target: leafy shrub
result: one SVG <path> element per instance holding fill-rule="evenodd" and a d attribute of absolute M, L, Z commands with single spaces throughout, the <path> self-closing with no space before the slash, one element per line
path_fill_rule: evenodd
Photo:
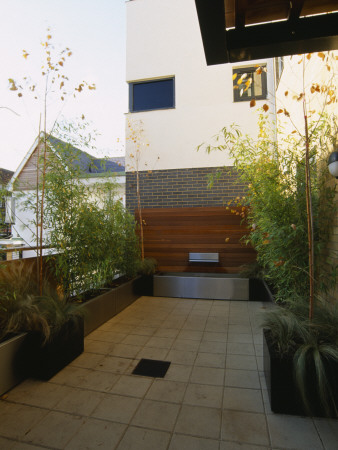
<path fill-rule="evenodd" d="M 240 181 L 248 186 L 247 193 L 239 202 L 246 207 L 246 218 L 249 228 L 248 233 L 243 239 L 247 244 L 251 243 L 257 251 L 257 260 L 264 273 L 267 280 L 275 286 L 277 293 L 277 300 L 284 301 L 293 296 L 299 297 L 309 291 L 307 207 L 306 203 L 305 172 L 303 149 L 303 141 L 293 135 L 284 135 L 281 143 L 277 145 L 269 128 L 266 118 L 262 113 L 259 122 L 259 135 L 257 139 L 242 134 L 238 127 L 223 128 L 217 139 L 217 145 L 207 145 L 206 150 L 228 150 L 240 177 Z M 310 155 L 314 236 L 315 271 L 316 289 L 324 291 L 330 288 L 335 281 L 335 267 L 332 268 L 332 277 L 322 274 L 320 270 L 322 263 L 321 255 L 328 241 L 333 223 L 333 217 L 336 207 L 334 201 L 335 189 L 326 185 L 326 152 L 335 134 L 331 121 L 323 115 L 319 121 L 309 127 L 311 137 L 310 146 Z"/>
<path fill-rule="evenodd" d="M 153 258 L 146 258 L 142 261 L 140 261 L 138 269 L 138 273 L 141 275 L 149 276 L 154 274 L 156 271 L 157 265 L 157 261 Z"/>
<path fill-rule="evenodd" d="M 46 175 L 45 185 L 46 197 L 44 212 L 44 223 L 47 230 L 45 241 L 47 245 L 53 249 L 53 257 L 56 263 L 56 275 L 61 282 L 66 295 L 74 295 L 90 289 L 95 289 L 113 280 L 118 274 L 135 275 L 139 258 L 139 245 L 135 230 L 135 223 L 133 218 L 125 209 L 121 202 L 116 199 L 116 183 L 112 176 L 95 183 L 89 183 L 85 176 L 74 163 L 69 164 L 67 153 L 62 161 L 51 159 L 50 169 Z"/>

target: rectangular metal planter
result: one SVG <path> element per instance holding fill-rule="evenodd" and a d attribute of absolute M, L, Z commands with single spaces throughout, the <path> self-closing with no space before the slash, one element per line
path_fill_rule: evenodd
<path fill-rule="evenodd" d="M 27 333 L 20 333 L 12 338 L 0 343 L 0 396 L 6 392 L 25 379 L 25 374 L 16 367 L 16 356 L 18 352 L 23 345 L 27 337 Z"/>
<path fill-rule="evenodd" d="M 252 301 L 260 301 L 264 302 L 268 301 L 270 302 L 274 302 L 274 297 L 268 285 L 264 280 L 257 278 L 250 278 L 249 281 L 249 300 Z"/>
<path fill-rule="evenodd" d="M 106 292 L 84 303 L 83 303 L 82 307 L 85 311 L 84 320 L 84 335 L 86 336 L 108 320 L 116 314 L 116 289 L 111 289 Z"/>
<path fill-rule="evenodd" d="M 167 272 L 154 275 L 154 288 L 153 290 L 154 296 L 160 296 L 182 298 L 199 298 L 204 299 L 227 300 L 274 301 L 273 296 L 264 280 L 251 278 L 249 279 L 237 274 L 203 273 L 189 273 L 185 272 L 179 273 L 174 273 Z"/>
<path fill-rule="evenodd" d="M 54 335 L 45 343 L 40 333 L 34 332 L 29 332 L 24 344 L 17 354 L 18 362 L 27 376 L 43 380 L 48 380 L 71 362 L 83 352 L 84 348 L 84 322 L 82 317 L 75 317 L 68 319 Z"/>
<path fill-rule="evenodd" d="M 310 400 L 310 407 L 311 411 L 307 411 L 303 404 L 294 379 L 293 370 L 293 362 L 292 357 L 281 357 L 274 349 L 272 345 L 269 330 L 263 329 L 263 352 L 264 370 L 270 402 L 271 409 L 274 413 L 308 416 L 327 417 L 326 413 L 320 403 L 319 399 L 314 367 L 310 365 L 304 382 L 308 388 L 308 397 Z M 332 393 L 332 397 L 338 406 L 338 364 L 326 365 L 328 379 Z M 334 411 L 331 409 L 330 417 L 336 417 Z"/>
<path fill-rule="evenodd" d="M 87 335 L 133 302 L 142 295 L 149 293 L 149 280 L 142 281 L 142 277 L 138 277 L 122 285 L 96 297 L 82 305 L 85 310 L 84 323 L 84 336 Z M 27 333 L 22 333 L 4 342 L 0 343 L 0 396 L 25 379 L 29 375 L 24 360 L 20 357 L 27 345 Z M 77 357 L 83 350 L 83 337 L 79 342 L 75 337 L 74 339 L 77 343 L 74 345 L 73 352 Z M 49 371 L 48 377 L 53 369 L 46 369 L 46 373 Z M 54 352 L 54 358 L 58 359 L 61 355 L 57 356 Z M 63 348 L 67 355 L 68 348 L 64 347 Z M 70 356 L 65 358 L 69 360 Z M 30 367 L 32 362 L 29 362 Z"/>
<path fill-rule="evenodd" d="M 162 273 L 164 274 L 154 275 L 154 296 L 161 296 L 172 297 L 229 300 L 249 300 L 249 279 L 241 277 L 240 275 L 234 274 L 202 273 Z"/>
<path fill-rule="evenodd" d="M 123 310 L 135 301 L 140 295 L 136 292 L 135 287 L 135 280 L 132 280 L 116 288 L 116 314 L 117 314 Z"/>
<path fill-rule="evenodd" d="M 85 313 L 84 335 L 86 336 L 97 328 L 120 312 L 135 301 L 139 297 L 144 294 L 145 287 L 141 277 L 133 279 L 94 298 L 84 303 L 83 306 Z"/>

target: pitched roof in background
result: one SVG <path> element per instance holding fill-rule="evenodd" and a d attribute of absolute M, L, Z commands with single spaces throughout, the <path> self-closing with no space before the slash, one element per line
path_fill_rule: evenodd
<path fill-rule="evenodd" d="M 83 176 L 94 177 L 109 176 L 112 174 L 124 174 L 125 170 L 124 158 L 97 158 L 87 153 L 64 141 L 53 136 L 49 136 L 48 139 L 50 150 L 54 154 L 65 157 L 65 164 L 79 170 L 79 177 Z M 30 148 L 13 175 L 8 186 L 9 190 L 16 189 L 32 189 L 36 187 L 36 175 L 38 151 L 39 145 L 43 145 L 44 133 L 41 133 Z"/>
<path fill-rule="evenodd" d="M 123 156 L 119 157 L 115 157 L 107 158 L 111 161 L 117 164 L 118 166 L 123 168 L 123 171 L 125 171 L 125 157 L 121 157 Z"/>
<path fill-rule="evenodd" d="M 15 172 L 6 169 L 0 168 L 0 185 L 4 186 L 8 184 L 14 173 Z"/>
<path fill-rule="evenodd" d="M 72 145 L 52 136 L 48 136 L 48 140 L 55 152 L 59 153 L 63 153 L 67 160 L 74 168 L 78 169 L 85 174 L 101 174 L 111 172 L 113 173 L 125 171 L 124 162 L 124 158 L 96 158 L 88 153 L 77 148 Z"/>

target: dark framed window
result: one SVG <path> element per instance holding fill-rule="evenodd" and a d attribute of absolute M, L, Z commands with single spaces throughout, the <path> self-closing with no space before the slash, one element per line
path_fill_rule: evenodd
<path fill-rule="evenodd" d="M 129 83 L 129 108 L 130 112 L 136 112 L 162 109 L 175 108 L 175 80 L 172 76 L 171 78 L 151 80 Z"/>
<path fill-rule="evenodd" d="M 264 65 L 259 67 L 233 68 L 233 88 L 234 102 L 249 101 L 253 99 L 259 100 L 267 98 L 267 82 L 266 69 Z"/>

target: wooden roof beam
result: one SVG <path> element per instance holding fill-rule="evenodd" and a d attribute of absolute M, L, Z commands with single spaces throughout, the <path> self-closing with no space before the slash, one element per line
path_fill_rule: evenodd
<path fill-rule="evenodd" d="M 291 22 L 293 22 L 299 19 L 304 4 L 304 0 L 290 0 L 290 7 L 288 20 Z"/>
<path fill-rule="evenodd" d="M 275 10 L 271 7 L 266 15 L 262 8 L 263 0 L 251 3 L 246 0 L 195 0 L 207 65 L 211 65 L 252 60 L 271 57 L 338 49 L 338 33 L 337 29 L 338 17 L 338 12 L 332 12 L 328 14 L 310 15 L 315 13 L 314 8 L 319 5 L 322 11 L 324 7 L 332 9 L 336 8 L 337 0 L 292 0 L 292 7 L 289 11 L 288 3 L 283 0 L 274 2 Z M 236 20 L 238 27 L 226 29 L 226 20 L 234 25 Z M 243 19 L 253 26 L 243 26 Z M 234 19 L 237 5 L 238 18 Z M 247 1 L 246 8 L 243 1 Z M 275 23 L 270 20 L 277 20 Z"/>
<path fill-rule="evenodd" d="M 337 31 L 338 13 L 331 13 L 331 14 L 300 18 L 294 22 L 285 21 L 263 24 L 245 28 L 244 30 L 228 30 L 226 33 L 226 39 L 228 50 L 227 55 L 224 55 L 223 63 L 244 61 L 262 58 L 270 58 L 276 56 L 281 56 L 328 50 L 333 50 L 338 48 L 338 36 Z"/>
<path fill-rule="evenodd" d="M 208 65 L 222 64 L 225 57 L 227 60 L 227 50 L 225 36 L 225 30 L 226 26 L 225 21 L 225 15 L 224 0 L 219 0 L 213 3 L 209 0 L 195 0 L 196 7 L 197 11 L 206 60 Z"/>
<path fill-rule="evenodd" d="M 246 11 L 247 5 L 247 1 L 245 0 L 235 0 L 235 28 L 238 29 L 243 28 L 245 27 Z"/>

